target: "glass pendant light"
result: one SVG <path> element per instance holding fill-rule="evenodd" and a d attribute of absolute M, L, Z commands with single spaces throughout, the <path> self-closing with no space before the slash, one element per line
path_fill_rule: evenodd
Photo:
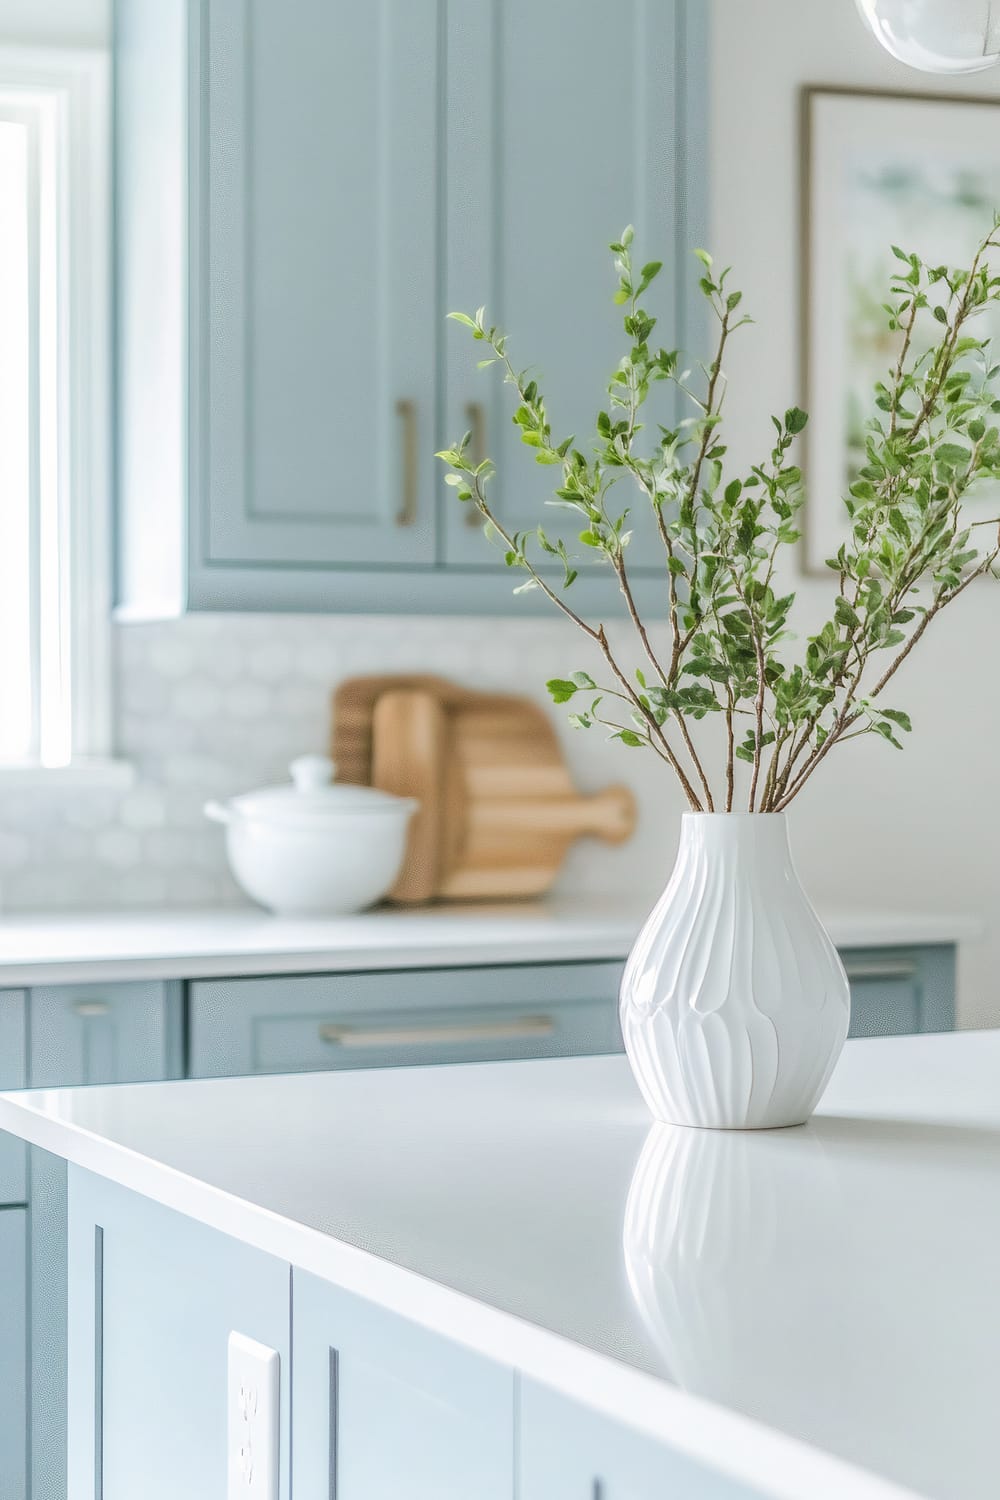
<path fill-rule="evenodd" d="M 915 69 L 930 73 L 955 75 L 980 71 L 1000 63 L 1000 0 L 856 0 L 858 10 L 880 43 L 894 58 Z"/>

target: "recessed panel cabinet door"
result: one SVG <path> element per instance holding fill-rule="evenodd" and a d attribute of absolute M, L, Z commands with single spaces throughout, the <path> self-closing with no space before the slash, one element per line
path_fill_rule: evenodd
<path fill-rule="evenodd" d="M 293 1411 L 292 1456 L 295 1500 L 396 1500 L 510 1500 L 513 1493 L 513 1373 L 306 1273 L 293 1270 Z"/>
<path fill-rule="evenodd" d="M 529 367 L 545 396 L 555 441 L 574 435 L 589 456 L 597 412 L 608 407 L 607 383 L 626 349 L 621 307 L 612 304 L 617 281 L 608 244 L 634 222 L 636 262 L 663 261 L 663 272 L 643 304 L 661 319 L 650 342 L 670 348 L 687 337 L 688 292 L 698 284 L 688 241 L 702 215 L 694 202 L 703 100 L 698 66 L 705 7 L 697 0 L 618 0 L 466 0 L 448 8 L 447 309 L 471 312 L 485 303 L 488 319 L 509 333 L 508 353 L 517 370 Z M 559 470 L 538 465 L 511 422 L 514 395 L 495 368 L 477 372 L 477 357 L 489 352 L 458 324 L 446 334 L 446 424 L 450 440 L 471 429 L 474 448 L 490 454 L 498 468 L 489 493 L 500 518 L 512 529 L 544 524 L 547 532 L 574 540 L 585 523 L 574 514 L 542 506 Z M 448 562 L 483 562 L 485 553 L 471 507 L 450 504 L 445 531 Z M 635 500 L 632 566 L 663 567 L 660 541 Z M 667 422 L 673 408 L 668 386 L 658 420 Z M 621 484 L 622 507 L 634 502 L 630 489 Z"/>
<path fill-rule="evenodd" d="M 178 982 L 140 981 L 105 984 L 99 982 L 32 988 L 29 1000 L 29 1080 L 31 1088 L 150 1081 L 179 1076 L 181 1069 L 181 994 Z"/>
<path fill-rule="evenodd" d="M 26 1494 L 26 1428 L 27 1406 L 26 1349 L 26 1211 L 22 1208 L 0 1208 L 0 1495 L 14 1499 Z"/>
<path fill-rule="evenodd" d="M 202 0 L 201 127 L 203 297 L 200 376 L 207 398 L 200 447 L 208 562 L 277 566 L 431 562 L 434 551 L 436 353 L 440 322 L 436 286 L 439 0 L 295 0 Z"/>
<path fill-rule="evenodd" d="M 616 1424 L 542 1386 L 522 1380 L 520 1391 L 520 1475 L 519 1500 L 674 1500 L 764 1500 L 759 1492 L 745 1487 L 644 1436 Z"/>
<path fill-rule="evenodd" d="M 229 1336 L 236 1331 L 279 1354 L 279 1484 L 265 1500 L 290 1500 L 288 1456 L 291 1400 L 289 1373 L 289 1266 L 277 1259 L 112 1182 L 71 1165 L 68 1175 L 69 1274 L 67 1332 L 69 1376 L 68 1500 L 222 1500 L 227 1493 L 229 1400 L 227 1370 Z M 246 1496 L 262 1495 L 262 1485 L 247 1481 Z"/>

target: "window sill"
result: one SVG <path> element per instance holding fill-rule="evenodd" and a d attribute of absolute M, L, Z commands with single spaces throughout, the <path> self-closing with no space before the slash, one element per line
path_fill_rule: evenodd
<path fill-rule="evenodd" d="M 135 768 L 130 762 L 108 758 L 79 758 L 67 765 L 50 767 L 34 763 L 0 763 L 0 792 L 14 788 L 33 787 L 50 789 L 73 788 L 124 790 L 132 786 L 135 780 Z"/>

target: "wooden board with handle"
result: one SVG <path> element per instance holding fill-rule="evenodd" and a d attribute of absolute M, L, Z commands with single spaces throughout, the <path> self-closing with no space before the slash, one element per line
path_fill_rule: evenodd
<path fill-rule="evenodd" d="M 590 797 L 575 791 L 550 719 L 538 705 L 517 696 L 473 692 L 432 676 L 359 677 L 343 684 L 335 694 L 333 751 L 338 780 L 361 782 L 420 799 L 422 809 L 413 819 L 405 864 L 390 898 L 406 905 L 441 899 L 525 898 L 542 894 L 551 886 L 573 840 L 587 834 L 618 844 L 634 831 L 635 806 L 629 789 L 617 785 Z"/>

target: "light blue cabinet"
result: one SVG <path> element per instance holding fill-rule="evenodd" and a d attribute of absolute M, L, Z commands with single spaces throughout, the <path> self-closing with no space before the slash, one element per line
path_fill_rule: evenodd
<path fill-rule="evenodd" d="M 154 1080 L 181 1076 L 183 1069 L 183 994 L 179 982 L 146 982 L 33 987 L 30 991 L 0 993 L 0 1057 L 12 1068 L 18 1037 L 23 1038 L 23 1066 L 19 1077 L 4 1085 L 41 1087 Z M 21 1218 L 30 1230 L 27 1272 L 0 1282 L 10 1303 L 10 1316 L 20 1318 L 30 1337 L 2 1346 L 0 1365 L 16 1366 L 21 1388 L 27 1390 L 27 1411 L 19 1415 L 19 1448 L 30 1456 L 31 1500 L 66 1500 L 65 1423 L 66 1394 L 65 1347 L 66 1300 L 65 1165 L 45 1152 L 32 1149 L 27 1167 L 24 1144 L 0 1135 L 0 1169 L 5 1165 L 12 1147 L 17 1168 L 16 1192 L 29 1206 Z M 0 1477 L 7 1462 L 6 1431 L 0 1421 Z M 23 1497 L 27 1490 L 0 1485 L 0 1497 Z"/>
<path fill-rule="evenodd" d="M 911 1034 L 953 1030 L 955 1025 L 956 978 L 956 949 L 949 945 L 928 945 L 905 950 L 877 949 L 850 951 L 842 954 L 851 987 L 851 1036 L 878 1036 Z"/>
<path fill-rule="evenodd" d="M 280 1363 L 280 1500 L 289 1500 L 290 1281 L 288 1265 L 104 1180 L 72 1167 L 69 1173 L 69 1364 L 70 1400 L 68 1500 L 217 1500 L 227 1492 L 227 1350 L 230 1331 L 238 1331 L 278 1352 Z"/>
<path fill-rule="evenodd" d="M 616 276 L 608 246 L 629 222 L 637 224 L 640 261 L 660 259 L 665 267 L 646 302 L 659 318 L 654 342 L 669 348 L 699 343 L 700 328 L 690 316 L 698 293 L 690 232 L 703 223 L 704 146 L 696 122 L 703 102 L 696 59 L 704 54 L 707 6 L 666 1 L 619 0 L 611 20 L 606 0 L 478 0 L 447 7 L 447 307 L 470 311 L 486 303 L 489 318 L 510 333 L 513 363 L 538 373 L 556 438 L 592 433 L 597 410 L 607 407 L 607 385 L 623 353 L 622 309 L 612 304 Z M 446 340 L 446 418 L 452 438 L 468 428 L 498 464 L 490 498 L 509 528 L 525 529 L 544 519 L 547 532 L 577 546 L 573 518 L 542 506 L 552 491 L 552 470 L 532 464 L 512 421 L 512 393 L 493 370 L 478 373 L 468 330 L 451 323 Z M 451 564 L 483 564 L 483 540 L 472 509 L 451 505 L 445 516 L 445 559 Z M 663 549 L 651 520 L 636 503 L 629 561 L 633 569 L 663 569 Z"/>
<path fill-rule="evenodd" d="M 622 1050 L 616 1003 L 622 967 L 620 961 L 345 974 L 280 976 L 194 981 L 188 988 L 188 1074 L 194 1077 L 604 1053 Z M 893 1035 L 954 1028 L 955 949 L 948 946 L 901 949 L 849 950 L 842 953 L 852 991 L 852 1035 Z"/>
<path fill-rule="evenodd" d="M 0 1207 L 0 1497 L 22 1500 L 27 1490 L 27 1414 L 28 1410 L 26 1348 L 27 1215 L 24 1208 Z"/>
<path fill-rule="evenodd" d="M 23 990 L 0 990 L 0 1088 L 5 1090 L 23 1088 L 27 1081 L 27 1054 L 25 1008 L 25 994 Z M 23 1203 L 26 1198 L 26 1149 L 22 1141 L 0 1133 L 0 1206 Z"/>
<path fill-rule="evenodd" d="M 182 1000 L 180 983 L 151 981 L 147 982 L 40 987 L 31 989 L 29 1002 L 30 1086 L 40 1087 L 144 1081 L 181 1076 Z"/>
<path fill-rule="evenodd" d="M 471 424 L 501 459 L 503 513 L 520 525 L 542 493 L 523 452 L 516 452 L 496 383 L 475 376 L 474 348 L 444 325 L 448 308 L 486 303 L 517 331 L 526 356 L 541 360 L 563 398 L 559 423 L 591 422 L 621 345 L 607 242 L 635 219 L 649 255 L 664 259 L 663 342 L 692 336 L 681 285 L 691 286 L 688 247 L 704 237 L 705 10 L 699 0 L 619 0 L 612 34 L 602 0 L 381 0 L 376 4 L 305 0 L 291 7 L 256 0 L 116 0 L 115 80 L 119 574 L 121 603 L 136 614 L 211 607 L 486 613 L 509 607 L 510 578 L 454 504 L 433 453 Z M 600 600 L 613 611 L 617 593 L 602 582 Z M 592 580 L 578 583 L 583 604 Z"/>
<path fill-rule="evenodd" d="M 762 1495 L 651 1439 L 619 1425 L 537 1383 L 521 1381 L 519 1396 L 519 1500 L 669 1500 L 764 1500 Z"/>
<path fill-rule="evenodd" d="M 280 1500 L 574 1500 L 763 1500 L 714 1469 L 594 1412 L 394 1313 L 79 1168 L 69 1168 L 69 1329 L 70 1407 L 68 1500 L 216 1500 L 227 1488 L 227 1345 L 231 1331 L 244 1333 L 279 1352 Z"/>
<path fill-rule="evenodd" d="M 189 986 L 189 1074 L 204 1076 L 494 1060 L 610 1052 L 621 1047 L 615 1002 L 621 964 L 600 962 L 484 968 L 458 968 L 381 973 L 291 976 L 202 981 Z"/>
<path fill-rule="evenodd" d="M 201 23 L 201 100 L 204 215 L 200 224 L 200 262 L 204 277 L 201 386 L 205 420 L 196 461 L 206 568 L 241 566 L 312 568 L 356 564 L 425 565 L 434 562 L 436 470 L 434 357 L 439 321 L 436 296 L 438 116 L 442 0 L 360 5 L 303 0 L 288 8 L 266 0 L 192 5 L 192 19 Z"/>
<path fill-rule="evenodd" d="M 399 1496 L 417 1500 L 513 1500 L 514 1375 L 511 1370 L 488 1361 L 307 1273 L 293 1271 L 293 1380 L 292 1459 L 295 1500 L 369 1500 Z"/>

